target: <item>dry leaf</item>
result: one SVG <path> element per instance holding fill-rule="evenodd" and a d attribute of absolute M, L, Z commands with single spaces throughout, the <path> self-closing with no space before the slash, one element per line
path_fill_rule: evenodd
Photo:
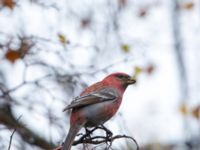
<path fill-rule="evenodd" d="M 191 113 L 193 114 L 191 115 L 197 119 L 199 119 L 200 117 L 200 106 L 196 106 L 198 107 L 193 108 Z"/>
<path fill-rule="evenodd" d="M 138 16 L 141 17 L 145 17 L 147 15 L 148 11 L 147 7 L 143 7 L 142 9 L 141 7 L 138 13 Z"/>
<path fill-rule="evenodd" d="M 188 2 L 183 4 L 182 3 L 182 8 L 188 10 L 189 10 L 193 9 L 194 5 L 194 3 L 192 2 Z"/>
<path fill-rule="evenodd" d="M 5 55 L 5 58 L 11 62 L 12 63 L 13 63 L 18 59 L 22 56 L 21 55 L 19 51 L 10 50 L 9 49 Z"/>
<path fill-rule="evenodd" d="M 148 74 L 152 74 L 154 72 L 155 68 L 155 66 L 153 64 L 149 64 L 146 69 L 146 71 Z"/>
<path fill-rule="evenodd" d="M 1 2 L 4 7 L 9 7 L 7 8 L 13 9 L 16 4 L 13 0 L 2 0 Z"/>
<path fill-rule="evenodd" d="M 61 34 L 58 34 L 59 41 L 63 44 L 68 44 L 70 42 L 66 39 L 65 35 Z"/>
<path fill-rule="evenodd" d="M 135 78 L 140 74 L 142 73 L 143 69 L 140 67 L 136 66 L 134 69 L 134 78 Z"/>
<path fill-rule="evenodd" d="M 121 50 L 126 53 L 130 52 L 130 46 L 127 44 L 122 44 L 121 46 Z"/>
<path fill-rule="evenodd" d="M 189 110 L 186 104 L 184 103 L 180 105 L 179 110 L 183 116 L 184 116 L 188 115 L 189 111 Z"/>

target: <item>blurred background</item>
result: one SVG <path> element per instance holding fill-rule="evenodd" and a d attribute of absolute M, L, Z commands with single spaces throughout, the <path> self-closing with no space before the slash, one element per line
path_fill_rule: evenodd
<path fill-rule="evenodd" d="M 200 70 L 200 1 L 195 0 L 81 0 L 0 0 L 0 150 L 34 150 L 51 149 L 60 145 L 65 138 L 69 127 L 69 112 L 63 114 L 62 109 L 87 86 L 102 79 L 108 74 L 119 71 L 137 76 L 137 84 L 128 88 L 124 96 L 122 105 L 116 116 L 105 124 L 115 134 L 124 134 L 134 137 L 139 144 L 142 150 L 200 150 L 200 82 L 199 78 Z M 114 141 L 112 148 L 117 150 L 135 150 L 135 145 L 127 139 L 123 139 Z M 105 145 L 91 146 L 91 149 L 104 149 Z M 82 149 L 81 145 L 73 147 L 73 150 Z"/>

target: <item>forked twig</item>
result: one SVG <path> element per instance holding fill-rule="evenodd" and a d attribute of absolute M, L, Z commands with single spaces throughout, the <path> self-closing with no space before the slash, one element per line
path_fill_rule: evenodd
<path fill-rule="evenodd" d="M 139 150 L 139 146 L 136 140 L 132 137 L 125 135 L 117 135 L 113 136 L 112 132 L 104 126 L 100 125 L 102 126 L 98 126 L 92 129 L 93 130 L 89 130 L 84 134 L 82 134 L 82 135 L 78 140 L 74 141 L 73 145 L 84 144 L 93 144 L 95 145 L 105 143 L 106 143 L 108 146 L 109 144 L 108 149 L 111 148 L 112 142 L 115 140 L 123 138 L 131 139 L 136 145 L 136 149 Z M 106 132 L 106 136 L 93 136 L 92 138 L 91 134 L 98 129 L 100 129 L 105 131 Z"/>
<path fill-rule="evenodd" d="M 12 133 L 10 137 L 8 149 L 9 150 L 11 149 L 12 140 L 15 132 L 16 132 L 17 129 L 15 128 Z M 17 123 L 22 116 L 21 114 L 17 119 L 17 121 L 16 119 Z"/>

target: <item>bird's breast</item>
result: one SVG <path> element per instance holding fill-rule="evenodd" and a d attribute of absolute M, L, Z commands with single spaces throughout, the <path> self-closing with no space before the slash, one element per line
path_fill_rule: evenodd
<path fill-rule="evenodd" d="M 121 99 L 117 99 L 113 101 L 109 101 L 96 104 L 88 106 L 84 108 L 83 108 L 82 112 L 83 111 L 87 119 L 86 127 L 87 126 L 95 126 L 101 124 L 102 124 L 111 118 L 117 111 L 121 103 Z"/>

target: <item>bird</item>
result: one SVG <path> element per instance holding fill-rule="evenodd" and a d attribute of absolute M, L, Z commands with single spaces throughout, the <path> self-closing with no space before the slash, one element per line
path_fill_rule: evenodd
<path fill-rule="evenodd" d="M 70 119 L 70 127 L 68 133 L 68 134 L 62 147 L 62 150 L 70 150 L 72 146 L 74 140 L 77 134 L 82 127 L 95 127 L 99 125 L 102 125 L 112 117 L 115 115 L 121 104 L 124 92 L 129 85 L 136 83 L 136 81 L 137 80 L 125 73 L 120 72 L 116 72 L 109 75 L 104 78 L 103 80 L 93 84 L 85 89 L 78 97 L 74 98 L 70 104 L 63 109 L 63 111 L 70 110 L 71 110 Z"/>

